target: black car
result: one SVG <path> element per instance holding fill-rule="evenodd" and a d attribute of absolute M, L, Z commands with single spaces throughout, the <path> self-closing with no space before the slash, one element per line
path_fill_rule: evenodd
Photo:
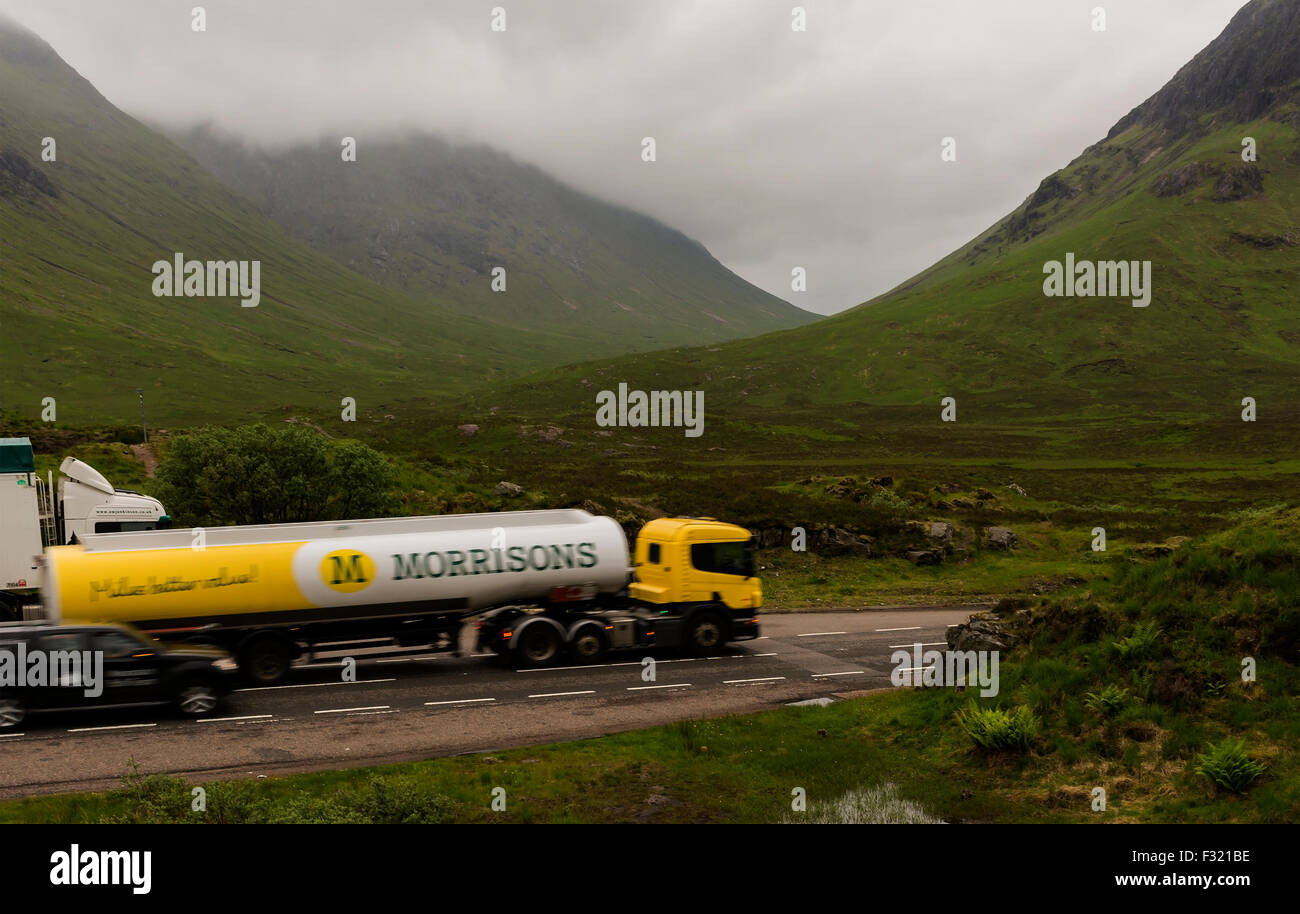
<path fill-rule="evenodd" d="M 127 625 L 45 625 L 28 622 L 0 623 L 0 733 L 20 726 L 30 712 L 159 704 L 170 704 L 188 718 L 212 714 L 235 683 L 238 668 L 235 661 L 226 651 L 210 646 L 163 644 Z"/>

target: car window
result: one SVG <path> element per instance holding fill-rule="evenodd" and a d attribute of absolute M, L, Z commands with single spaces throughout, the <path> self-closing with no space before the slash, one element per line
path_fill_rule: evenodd
<path fill-rule="evenodd" d="M 146 651 L 151 649 L 134 638 L 122 632 L 114 630 L 95 631 L 92 636 L 92 650 L 101 651 L 106 659 L 118 659 L 130 657 L 134 654 Z"/>
<path fill-rule="evenodd" d="M 80 651 L 85 650 L 85 633 L 81 631 L 70 631 L 68 632 L 52 632 L 43 634 L 40 638 L 38 644 L 41 649 L 47 651 Z"/>
<path fill-rule="evenodd" d="M 752 549 L 747 541 L 704 544 L 692 544 L 691 549 L 691 564 L 700 571 L 751 577 L 754 573 Z"/>
<path fill-rule="evenodd" d="M 649 545 L 648 556 L 648 561 L 652 564 L 660 564 L 661 554 L 661 548 L 659 543 L 652 543 Z"/>

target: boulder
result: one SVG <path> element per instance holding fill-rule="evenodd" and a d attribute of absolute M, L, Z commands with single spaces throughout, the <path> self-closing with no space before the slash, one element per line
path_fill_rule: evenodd
<path fill-rule="evenodd" d="M 952 539 L 955 529 L 951 523 L 943 522 L 932 522 L 927 525 L 926 534 L 929 538 L 937 541 L 945 546 L 949 545 Z"/>
<path fill-rule="evenodd" d="M 985 527 L 982 545 L 986 548 L 1008 550 L 1018 548 L 1018 536 L 1008 528 L 997 526 Z"/>
<path fill-rule="evenodd" d="M 494 493 L 499 496 L 515 497 L 522 496 L 525 491 L 522 486 L 509 482 L 503 481 L 498 483 L 494 489 Z"/>
<path fill-rule="evenodd" d="M 480 426 L 476 424 L 463 424 L 456 427 L 466 437 L 473 437 L 479 432 Z"/>
<path fill-rule="evenodd" d="M 914 564 L 919 566 L 924 565 L 938 565 L 942 563 L 942 551 L 932 549 L 930 550 L 911 550 L 906 553 L 906 557 Z"/>

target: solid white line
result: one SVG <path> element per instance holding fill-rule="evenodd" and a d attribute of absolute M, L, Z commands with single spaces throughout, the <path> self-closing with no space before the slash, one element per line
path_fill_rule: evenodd
<path fill-rule="evenodd" d="M 438 656 L 435 654 L 433 655 L 414 655 L 406 657 L 380 659 L 374 662 L 379 664 L 388 663 L 393 663 L 406 662 L 414 660 L 423 660 L 434 659 Z"/>
<path fill-rule="evenodd" d="M 798 634 L 797 637 L 811 637 L 816 636 L 839 635 L 847 634 L 849 632 L 843 631 L 835 631 L 833 632 L 824 632 L 802 633 Z"/>
<path fill-rule="evenodd" d="M 560 697 L 566 696 L 590 694 L 595 694 L 595 690 L 586 690 L 582 691 L 576 691 L 556 693 L 548 693 L 534 694 L 527 696 L 530 698 Z"/>
<path fill-rule="evenodd" d="M 758 682 L 777 681 L 787 679 L 783 676 L 781 677 L 772 677 L 748 679 L 724 681 L 723 684 L 734 684 Z"/>
<path fill-rule="evenodd" d="M 260 715 L 253 715 L 233 717 L 217 718 L 200 718 L 195 720 L 195 722 L 218 722 L 239 721 L 259 719 L 272 718 L 273 714 L 264 714 Z"/>
<path fill-rule="evenodd" d="M 827 673 L 818 673 L 812 674 L 813 678 L 820 677 L 833 676 L 856 675 L 864 674 L 868 671 L 862 670 L 855 671 L 851 671 Z"/>
<path fill-rule="evenodd" d="M 778 656 L 777 652 L 769 652 L 771 653 L 754 654 L 749 656 L 756 657 L 763 657 Z"/>
<path fill-rule="evenodd" d="M 369 706 L 363 707 L 336 709 L 317 710 L 312 713 L 318 714 L 341 713 L 364 711 L 374 711 L 387 709 L 391 706 Z"/>
<path fill-rule="evenodd" d="M 922 626 L 913 626 L 909 627 L 889 628 L 881 629 L 877 629 L 874 631 L 878 633 L 911 630 L 920 630 Z"/>
<path fill-rule="evenodd" d="M 642 690 L 690 687 L 693 685 L 689 683 L 676 683 L 674 684 L 665 684 L 637 687 L 627 687 L 627 690 Z"/>
<path fill-rule="evenodd" d="M 25 733 L 13 733 L 9 734 L 0 734 L 0 738 L 12 738 L 25 736 Z"/>
<path fill-rule="evenodd" d="M 362 680 L 352 682 L 341 681 L 337 682 L 313 683 L 284 685 L 265 687 L 254 687 L 237 689 L 233 691 L 240 692 L 258 691 L 299 688 L 330 686 L 367 684 L 398 681 L 394 678 Z"/>
<path fill-rule="evenodd" d="M 423 703 L 427 706 L 449 705 L 470 703 L 493 702 L 497 700 L 494 698 L 477 698 L 473 699 L 454 700 L 431 702 Z"/>
<path fill-rule="evenodd" d="M 113 730 L 137 728 L 143 728 L 156 727 L 157 723 L 147 723 L 143 724 L 120 725 L 99 727 L 81 728 L 70 729 L 66 732 L 87 732 Z"/>
<path fill-rule="evenodd" d="M 911 648 L 909 647 L 919 646 L 915 644 L 900 644 L 896 645 L 888 645 L 888 648 L 892 649 L 897 648 Z M 929 643 L 922 643 L 918 645 L 922 647 L 942 645 L 946 645 L 948 642 L 931 642 Z"/>

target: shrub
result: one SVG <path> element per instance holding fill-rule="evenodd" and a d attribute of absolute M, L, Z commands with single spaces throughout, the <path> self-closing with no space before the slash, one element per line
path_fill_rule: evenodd
<path fill-rule="evenodd" d="M 1038 721 L 1027 706 L 1019 706 L 1011 711 L 994 708 L 981 708 L 972 700 L 969 706 L 956 714 L 958 722 L 967 735 L 980 747 L 990 750 L 1028 750 L 1036 738 Z"/>
<path fill-rule="evenodd" d="M 1234 793 L 1243 793 L 1256 778 L 1265 771 L 1266 766 L 1251 759 L 1246 750 L 1244 740 L 1233 741 L 1226 739 L 1208 747 L 1206 752 L 1198 755 L 1195 770 L 1217 785 Z"/>
<path fill-rule="evenodd" d="M 1086 707 L 1104 717 L 1110 717 L 1120 710 L 1127 704 L 1129 697 L 1129 691 L 1114 684 L 1108 684 L 1098 692 L 1087 692 L 1083 701 Z"/>
<path fill-rule="evenodd" d="M 1112 647 L 1122 660 L 1131 663 L 1135 663 L 1151 656 L 1162 632 L 1153 619 L 1146 622 L 1140 622 L 1135 625 L 1132 634 L 1121 639 L 1111 642 Z"/>

